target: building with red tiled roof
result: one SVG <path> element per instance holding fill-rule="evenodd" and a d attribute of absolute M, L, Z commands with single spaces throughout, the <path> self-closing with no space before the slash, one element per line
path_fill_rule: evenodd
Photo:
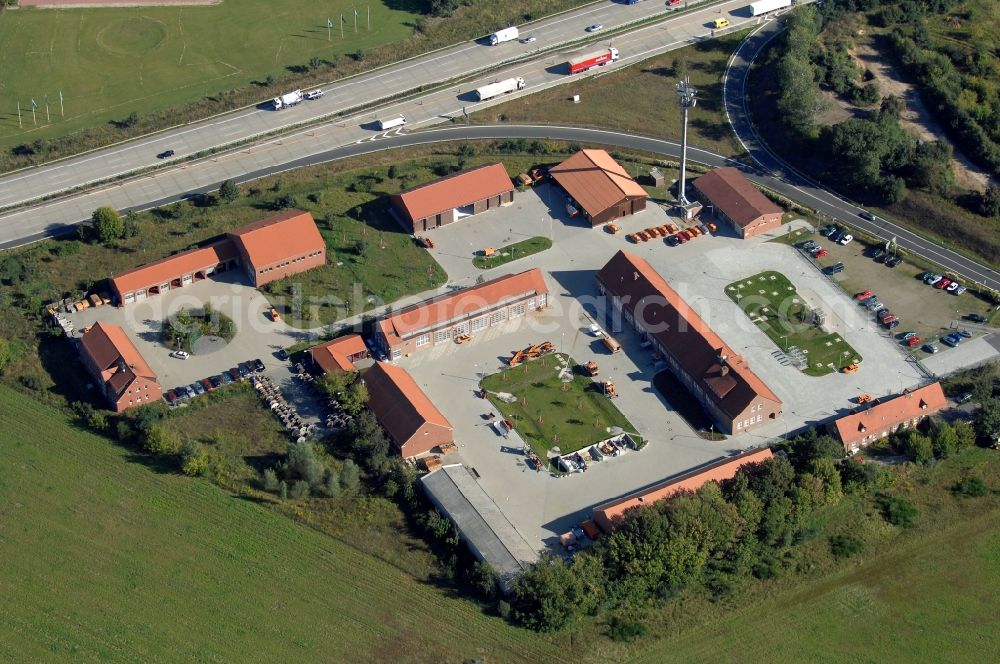
<path fill-rule="evenodd" d="M 947 400 L 939 383 L 936 382 L 884 401 L 870 402 L 854 413 L 838 418 L 828 425 L 829 432 L 843 444 L 846 452 L 852 454 L 898 430 L 914 427 L 947 406 Z"/>
<path fill-rule="evenodd" d="M 311 214 L 300 210 L 288 210 L 272 217 L 261 220 L 235 230 L 228 234 L 236 246 L 245 272 L 255 287 L 326 264 L 326 246 Z"/>
<path fill-rule="evenodd" d="M 781 226 L 782 209 L 766 197 L 735 167 L 722 167 L 713 170 L 695 180 L 692 184 L 702 203 L 713 206 L 715 215 L 732 226 L 737 233 L 745 239 Z"/>
<path fill-rule="evenodd" d="M 408 233 L 418 233 L 434 229 L 455 222 L 461 218 L 513 203 L 514 190 L 512 181 L 501 162 L 454 174 L 430 183 L 418 186 L 390 197 L 392 211 Z"/>
<path fill-rule="evenodd" d="M 358 370 L 356 363 L 370 358 L 371 354 L 360 335 L 356 334 L 350 334 L 310 348 L 308 352 L 314 363 L 326 373 L 340 373 Z"/>
<path fill-rule="evenodd" d="M 550 175 L 569 195 L 581 209 L 584 216 L 593 227 L 598 225 L 645 210 L 647 194 L 645 190 L 628 175 L 624 168 L 613 159 L 606 151 L 597 149 L 583 149 L 550 170 Z"/>
<path fill-rule="evenodd" d="M 238 255 L 231 241 L 226 239 L 201 248 L 191 249 L 139 267 L 117 276 L 113 276 L 110 281 L 118 304 L 122 306 L 143 300 L 150 296 L 192 284 L 213 275 L 237 267 Z"/>
<path fill-rule="evenodd" d="M 544 309 L 547 305 L 548 290 L 540 270 L 536 268 L 517 274 L 507 275 L 458 291 L 435 297 L 399 310 L 383 318 L 378 324 L 376 342 L 389 358 L 396 359 L 402 355 L 428 349 L 439 344 L 452 342 L 455 337 L 468 334 L 474 337 L 478 331 L 505 324 L 523 316 Z"/>
<path fill-rule="evenodd" d="M 721 430 L 727 433 L 741 433 L 782 417 L 782 402 L 750 368 L 746 360 L 735 353 L 646 261 L 620 250 L 597 274 L 599 292 L 607 297 L 611 310 L 619 312 L 626 322 L 663 355 L 668 367 L 702 405 Z"/>
<path fill-rule="evenodd" d="M 390 364 L 377 362 L 362 375 L 369 395 L 368 406 L 396 444 L 404 458 L 417 457 L 430 451 L 435 447 L 454 442 L 453 429 L 450 423 L 434 405 L 409 374 L 403 368 Z"/>
<path fill-rule="evenodd" d="M 692 470 L 677 477 L 651 486 L 594 508 L 593 517 L 598 526 L 607 533 L 611 533 L 623 517 L 627 510 L 650 506 L 680 493 L 695 492 L 709 482 L 720 482 L 731 479 L 743 468 L 750 464 L 765 462 L 773 457 L 770 448 L 747 450 L 739 454 Z"/>
<path fill-rule="evenodd" d="M 162 391 L 156 375 L 148 365 L 121 327 L 98 321 L 80 339 L 80 349 L 81 359 L 90 374 L 101 387 L 102 392 L 113 410 L 117 412 L 149 403 L 154 403 L 161 399 Z"/>

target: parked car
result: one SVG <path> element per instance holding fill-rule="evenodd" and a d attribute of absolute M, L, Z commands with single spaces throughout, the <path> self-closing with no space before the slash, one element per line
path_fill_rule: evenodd
<path fill-rule="evenodd" d="M 971 400 L 974 396 L 972 392 L 966 392 L 957 396 L 954 399 L 957 404 L 962 404 L 967 402 Z"/>
<path fill-rule="evenodd" d="M 262 361 L 258 357 L 252 361 L 253 368 L 257 372 L 262 372 L 265 370 L 265 366 Z"/>
<path fill-rule="evenodd" d="M 241 377 L 247 377 L 251 372 L 250 367 L 244 362 L 238 363 L 238 370 Z"/>
<path fill-rule="evenodd" d="M 943 279 L 943 275 L 934 274 L 932 273 L 924 279 L 925 284 L 933 286 L 939 282 Z"/>
<path fill-rule="evenodd" d="M 889 329 L 893 329 L 893 323 L 899 323 L 899 319 L 895 315 L 891 314 L 880 321 L 881 323 Z"/>
<path fill-rule="evenodd" d="M 221 387 L 225 384 L 223 379 L 221 375 L 210 376 L 209 380 L 214 390 Z"/>
<path fill-rule="evenodd" d="M 847 245 L 854 240 L 853 235 L 849 234 L 850 233 L 846 233 L 839 237 L 837 241 L 840 245 Z"/>
<path fill-rule="evenodd" d="M 677 239 L 679 244 L 683 244 L 687 242 L 688 240 L 687 236 L 682 232 L 678 232 L 674 237 Z"/>
<path fill-rule="evenodd" d="M 962 294 L 967 291 L 967 287 L 961 285 L 954 291 L 952 291 L 952 294 L 957 296 Z"/>
<path fill-rule="evenodd" d="M 826 249 L 822 248 L 820 250 L 813 255 L 813 257 L 817 259 L 822 258 L 828 255 L 828 251 Z"/>
<path fill-rule="evenodd" d="M 873 296 L 872 290 L 865 290 L 854 295 L 856 301 L 863 302 Z"/>
<path fill-rule="evenodd" d="M 885 265 L 890 268 L 894 268 L 901 264 L 903 259 L 899 255 L 889 258 L 885 263 Z"/>
<path fill-rule="evenodd" d="M 947 287 L 951 283 L 952 283 L 950 279 L 946 278 L 942 278 L 934 284 L 934 288 L 939 289 L 943 289 Z"/>
<path fill-rule="evenodd" d="M 947 292 L 953 293 L 962 285 L 956 281 L 952 281 L 946 288 Z"/>
<path fill-rule="evenodd" d="M 908 338 L 904 342 L 911 348 L 915 347 L 920 344 L 921 338 L 917 336 Z"/>
<path fill-rule="evenodd" d="M 228 385 L 234 382 L 233 378 L 229 371 L 224 371 L 220 376 L 224 385 Z"/>
<path fill-rule="evenodd" d="M 881 322 L 887 318 L 892 315 L 891 310 L 883 308 L 877 312 L 877 319 Z"/>
<path fill-rule="evenodd" d="M 698 225 L 698 228 L 702 235 L 707 235 L 709 234 L 709 230 L 707 226 L 703 223 Z"/>
<path fill-rule="evenodd" d="M 870 311 L 876 311 L 885 307 L 877 297 L 873 296 L 867 300 L 864 304 L 866 308 Z"/>
<path fill-rule="evenodd" d="M 883 249 L 878 249 L 875 253 L 873 258 L 875 262 L 880 263 L 885 263 L 889 257 L 889 255 L 887 251 Z"/>
<path fill-rule="evenodd" d="M 838 227 L 835 231 L 828 236 L 828 239 L 832 242 L 838 242 L 840 238 L 846 231 L 845 229 Z"/>
<path fill-rule="evenodd" d="M 163 397 L 164 400 L 168 405 L 173 406 L 177 404 L 179 400 L 177 393 L 173 390 L 170 390 L 164 394 Z"/>
<path fill-rule="evenodd" d="M 189 353 L 185 351 L 181 350 L 177 350 L 170 353 L 169 356 L 175 358 L 185 360 L 189 358 Z"/>
<path fill-rule="evenodd" d="M 289 357 L 288 353 L 285 349 L 281 349 L 276 353 L 276 357 L 281 361 L 287 361 Z"/>
<path fill-rule="evenodd" d="M 188 388 L 190 390 L 197 396 L 204 395 L 206 391 L 200 383 L 196 382 L 191 384 Z"/>
<path fill-rule="evenodd" d="M 808 251 L 814 256 L 819 252 L 823 250 L 823 247 L 820 245 L 816 245 L 811 249 Z"/>
<path fill-rule="evenodd" d="M 984 316 L 973 313 L 965 315 L 965 319 L 969 320 L 969 321 L 982 324 L 987 322 L 987 320 Z"/>
<path fill-rule="evenodd" d="M 215 387 L 209 378 L 204 378 L 199 382 L 206 392 L 214 391 Z"/>
<path fill-rule="evenodd" d="M 929 354 L 934 354 L 938 352 L 940 348 L 936 344 L 932 343 L 927 343 L 921 348 Z"/>
<path fill-rule="evenodd" d="M 828 237 L 837 230 L 837 225 L 830 224 L 820 230 L 820 234 L 825 237 Z"/>
<path fill-rule="evenodd" d="M 972 333 L 968 330 L 964 329 L 957 330 L 957 334 L 964 338 L 970 338 L 972 337 Z"/>
<path fill-rule="evenodd" d="M 810 251 L 817 246 L 815 241 L 809 240 L 800 245 L 801 249 L 806 251 Z"/>
<path fill-rule="evenodd" d="M 900 325 L 900 321 L 898 320 L 894 320 L 886 324 L 887 329 L 891 330 Z"/>
<path fill-rule="evenodd" d="M 679 245 L 680 241 L 676 235 L 668 235 L 665 239 L 665 241 L 668 246 L 675 247 Z"/>
<path fill-rule="evenodd" d="M 180 387 L 174 388 L 174 392 L 175 392 L 179 400 L 188 399 L 192 396 L 189 392 L 186 386 L 182 386 Z"/>
<path fill-rule="evenodd" d="M 917 332 L 913 331 L 909 331 L 902 334 L 901 339 L 903 340 L 907 340 L 909 339 L 917 336 Z"/>
<path fill-rule="evenodd" d="M 589 335 L 599 338 L 603 336 L 603 331 L 600 326 L 596 323 L 592 323 L 588 328 Z"/>
<path fill-rule="evenodd" d="M 833 265 L 829 266 L 824 270 L 828 275 L 832 275 L 837 274 L 845 270 L 845 264 L 842 262 L 838 262 Z"/>
<path fill-rule="evenodd" d="M 234 381 L 238 381 L 242 379 L 243 376 L 237 367 L 233 367 L 228 370 L 229 374 Z"/>
<path fill-rule="evenodd" d="M 962 340 L 962 337 L 956 334 L 950 334 L 941 338 L 941 342 L 951 347 L 954 347 L 960 344 Z"/>

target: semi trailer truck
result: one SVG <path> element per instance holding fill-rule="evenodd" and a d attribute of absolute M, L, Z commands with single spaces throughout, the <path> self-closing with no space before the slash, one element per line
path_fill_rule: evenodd
<path fill-rule="evenodd" d="M 619 58 L 619 50 L 613 47 L 589 53 L 570 60 L 568 63 L 570 74 L 576 74 L 590 69 L 597 66 L 602 66 L 610 62 L 616 62 Z"/>
<path fill-rule="evenodd" d="M 493 33 L 489 36 L 489 42 L 491 46 L 495 46 L 501 43 L 516 40 L 519 35 L 518 27 L 509 27 Z"/>
<path fill-rule="evenodd" d="M 273 99 L 273 105 L 275 110 L 280 110 L 280 109 L 296 105 L 302 101 L 304 97 L 301 90 L 295 90 L 291 92 L 280 96 Z"/>
<path fill-rule="evenodd" d="M 792 4 L 792 0 L 759 0 L 750 4 L 750 12 L 751 16 L 759 16 L 766 13 L 780 9 L 790 7 Z"/>
<path fill-rule="evenodd" d="M 525 82 L 523 77 L 515 77 L 492 83 L 476 89 L 475 93 L 479 101 L 484 101 L 500 95 L 514 92 L 525 88 Z"/>

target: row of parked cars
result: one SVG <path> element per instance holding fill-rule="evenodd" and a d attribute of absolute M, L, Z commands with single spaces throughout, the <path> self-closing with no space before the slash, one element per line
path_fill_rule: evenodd
<path fill-rule="evenodd" d="M 853 237 L 846 228 L 838 226 L 834 224 L 830 224 L 820 230 L 820 235 L 827 238 L 832 242 L 846 246 L 855 239 Z"/>
<path fill-rule="evenodd" d="M 953 279 L 931 272 L 925 272 L 918 276 L 924 283 L 939 290 L 944 290 L 956 296 L 965 292 L 968 289 L 960 283 L 957 279 Z"/>
<path fill-rule="evenodd" d="M 202 395 L 229 384 L 245 379 L 252 374 L 263 372 L 265 367 L 261 359 L 254 359 L 245 362 L 241 362 L 236 366 L 223 373 L 205 378 L 185 386 L 181 386 L 168 391 L 163 396 L 164 401 L 171 406 L 175 406 L 186 400 Z"/>
<path fill-rule="evenodd" d="M 855 299 L 871 313 L 875 315 L 879 323 L 889 330 L 895 329 L 901 324 L 900 320 L 885 306 L 873 292 L 869 290 L 865 290 L 856 294 Z"/>

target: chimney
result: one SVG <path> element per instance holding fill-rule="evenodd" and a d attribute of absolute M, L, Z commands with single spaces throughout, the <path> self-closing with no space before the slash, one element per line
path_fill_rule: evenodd
<path fill-rule="evenodd" d="M 638 272 L 634 270 L 633 275 L 633 280 L 635 281 L 639 280 L 640 276 Z"/>
<path fill-rule="evenodd" d="M 729 366 L 724 364 L 721 368 L 720 373 L 723 376 L 729 375 L 728 374 L 730 370 Z"/>

